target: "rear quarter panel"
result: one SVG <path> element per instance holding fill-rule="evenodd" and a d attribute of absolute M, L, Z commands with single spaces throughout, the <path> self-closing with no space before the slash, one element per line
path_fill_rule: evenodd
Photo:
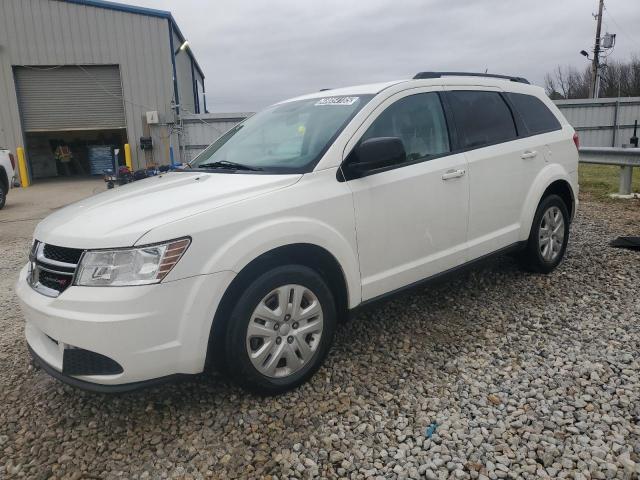
<path fill-rule="evenodd" d="M 540 146 L 544 151 L 545 163 L 531 185 L 527 194 L 521 217 L 521 223 L 520 240 L 524 241 L 528 238 L 536 209 L 546 189 L 554 182 L 558 180 L 563 180 L 569 183 L 574 201 L 574 215 L 578 202 L 578 178 L 577 174 L 578 162 L 578 153 L 573 140 L 574 129 L 566 123 L 561 130 L 540 135 Z"/>
<path fill-rule="evenodd" d="M 530 137 L 535 142 L 535 148 L 543 151 L 545 160 L 543 165 L 526 193 L 526 197 L 521 214 L 521 224 L 520 240 L 527 240 L 535 212 L 544 192 L 550 184 L 557 180 L 566 180 L 571 187 L 574 200 L 574 214 L 578 204 L 578 152 L 574 143 L 573 138 L 575 131 L 558 108 L 546 94 L 543 88 L 535 86 L 511 82 L 506 90 L 512 92 L 533 95 L 540 99 L 556 117 L 563 128 L 559 130 Z"/>

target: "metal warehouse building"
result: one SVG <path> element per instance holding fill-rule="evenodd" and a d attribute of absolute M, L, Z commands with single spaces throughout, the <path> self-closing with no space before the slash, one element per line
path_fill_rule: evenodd
<path fill-rule="evenodd" d="M 180 113 L 206 113 L 204 76 L 170 12 L 131 6 L 98 0 L 0 0 L 0 145 L 15 151 L 24 146 L 30 178 L 34 179 L 63 175 L 84 175 L 98 172 L 104 161 L 104 152 L 111 152 L 123 165 L 125 144 L 130 144 L 133 169 L 169 163 L 180 147 Z"/>

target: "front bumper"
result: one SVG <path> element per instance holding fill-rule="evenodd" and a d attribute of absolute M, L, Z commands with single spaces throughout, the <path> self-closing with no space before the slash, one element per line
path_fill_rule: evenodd
<path fill-rule="evenodd" d="M 180 374 L 176 374 L 143 381 L 112 385 L 108 385 L 92 382 L 85 381 L 70 375 L 66 375 L 57 370 L 45 361 L 28 345 L 28 349 L 35 363 L 53 377 L 60 381 L 77 388 L 98 393 L 123 393 L 149 387 L 171 381 L 175 381 L 191 375 Z"/>
<path fill-rule="evenodd" d="M 202 372 L 204 368 L 211 325 L 219 300 L 234 276 L 234 272 L 222 272 L 152 285 L 127 287 L 69 287 L 56 298 L 47 297 L 33 290 L 27 282 L 27 266 L 20 273 L 16 290 L 26 321 L 25 334 L 30 349 L 34 357 L 49 373 L 56 372 L 54 376 L 80 387 L 88 388 L 101 385 L 119 387 L 115 391 L 129 390 L 146 384 L 139 383 L 179 374 L 194 374 Z M 64 352 L 68 348 L 79 348 L 108 357 L 122 366 L 122 373 L 104 375 L 66 375 L 62 373 Z"/>

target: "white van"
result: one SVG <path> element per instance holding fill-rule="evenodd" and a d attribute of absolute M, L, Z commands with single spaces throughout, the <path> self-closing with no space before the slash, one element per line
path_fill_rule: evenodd
<path fill-rule="evenodd" d="M 36 227 L 29 263 L 22 269 L 16 289 L 26 318 L 26 337 L 32 355 L 50 374 L 73 385 L 100 391 L 125 391 L 179 375 L 201 373 L 214 363 L 245 388 L 272 395 L 304 383 L 321 365 L 330 348 L 337 322 L 353 309 L 497 253 L 516 251 L 526 268 L 548 274 L 562 261 L 577 203 L 578 136 L 543 91 L 522 78 L 450 72 L 423 72 L 408 80 L 317 92 L 273 105 L 231 129 L 183 169 L 102 193 L 53 213 Z"/>

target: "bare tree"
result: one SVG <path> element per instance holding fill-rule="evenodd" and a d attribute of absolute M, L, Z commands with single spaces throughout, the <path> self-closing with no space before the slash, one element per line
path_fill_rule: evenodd
<path fill-rule="evenodd" d="M 609 60 L 602 65 L 599 97 L 636 96 L 640 96 L 640 57 L 634 55 L 628 62 Z M 582 72 L 571 66 L 557 66 L 555 70 L 545 76 L 545 88 L 548 95 L 554 99 L 588 98 L 591 78 L 591 66 L 586 67 Z"/>
<path fill-rule="evenodd" d="M 601 87 L 600 96 L 606 97 L 629 96 L 640 96 L 640 58 L 633 56 L 630 62 L 609 61 L 603 71 L 601 77 Z"/>

